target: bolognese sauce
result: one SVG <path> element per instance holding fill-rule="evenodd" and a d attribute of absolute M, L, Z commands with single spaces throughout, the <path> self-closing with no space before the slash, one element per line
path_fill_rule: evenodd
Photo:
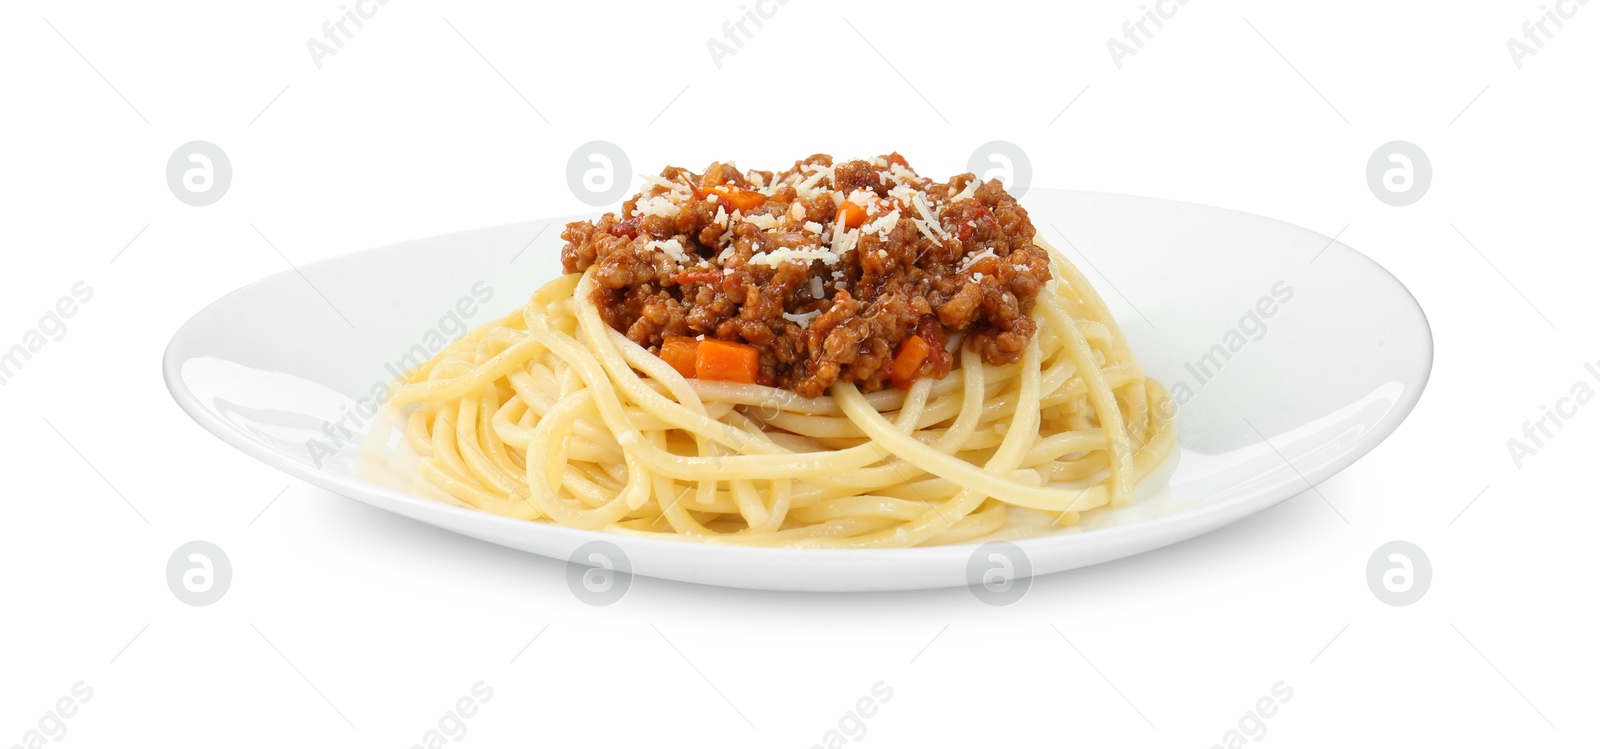
<path fill-rule="evenodd" d="M 604 321 L 687 376 L 761 383 L 816 398 L 837 381 L 853 383 L 866 391 L 909 386 L 921 377 L 943 378 L 952 367 L 954 345 L 960 342 L 994 365 L 1017 362 L 1037 328 L 1032 307 L 1050 275 L 1048 254 L 1034 242 L 1035 230 L 1026 212 L 996 179 L 984 182 L 967 173 L 941 183 L 918 175 L 897 152 L 873 159 L 836 162 L 825 154 L 814 155 L 781 172 L 741 171 L 730 163 L 713 163 L 700 174 L 668 166 L 615 213 L 566 225 L 562 261 L 566 273 L 594 270 L 596 304 Z"/>

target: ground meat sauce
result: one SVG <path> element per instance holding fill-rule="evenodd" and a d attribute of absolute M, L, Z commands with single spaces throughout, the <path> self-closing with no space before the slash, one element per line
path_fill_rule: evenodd
<path fill-rule="evenodd" d="M 992 365 L 1017 361 L 1037 329 L 1032 313 L 1036 296 L 1050 277 L 1048 254 L 1034 242 L 1035 231 L 1026 212 L 995 179 L 983 184 L 967 173 L 942 184 L 916 175 L 900 155 L 837 163 L 819 153 L 780 173 L 737 170 L 732 164 L 712 163 L 702 175 L 668 166 L 615 214 L 566 225 L 562 261 L 567 273 L 594 269 L 595 301 L 605 322 L 658 355 L 668 336 L 709 337 L 751 345 L 760 353 L 755 381 L 816 398 L 836 381 L 851 382 L 867 392 L 947 375 L 953 363 L 946 343 L 957 336 Z"/>

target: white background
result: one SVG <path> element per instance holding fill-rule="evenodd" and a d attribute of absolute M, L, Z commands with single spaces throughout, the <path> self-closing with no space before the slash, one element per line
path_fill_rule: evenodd
<path fill-rule="evenodd" d="M 894 694 L 867 723 L 861 745 L 1213 746 L 1280 680 L 1294 691 L 1253 745 L 1594 745 L 1595 456 L 1598 415 L 1583 410 L 1518 470 L 1505 445 L 1600 360 L 1595 335 L 1598 4 L 1583 5 L 1519 71 L 1506 47 L 1540 2 L 1295 5 L 1229 0 L 1192 0 L 1118 69 L 1105 45 L 1142 12 L 1133 0 L 1084 7 L 790 1 L 719 69 L 704 45 L 740 14 L 739 2 L 470 5 L 390 1 L 318 70 L 304 44 L 341 13 L 337 0 L 259 5 L 21 2 L 0 9 L 5 179 L 0 180 L 0 348 L 10 348 L 79 280 L 95 297 L 0 392 L 5 482 L 0 513 L 0 747 L 17 742 L 80 680 L 95 693 L 66 723 L 60 746 L 412 746 L 480 680 L 493 690 L 460 745 L 812 746 L 881 680 Z M 961 589 L 897 595 L 792 595 L 742 592 L 639 579 L 620 604 L 593 609 L 568 593 L 561 563 L 453 536 L 313 489 L 250 460 L 194 426 L 166 396 L 157 364 L 168 336 L 193 312 L 231 289 L 288 267 L 394 241 L 587 209 L 566 188 L 565 162 L 578 145 L 598 138 L 622 145 L 637 172 L 734 158 L 743 166 L 782 166 L 813 151 L 865 156 L 899 149 L 926 175 L 961 173 L 975 146 L 996 139 L 1018 143 L 1031 158 L 1035 184 L 1176 198 L 1266 215 L 1334 235 L 1393 270 L 1428 311 L 1437 349 L 1432 382 L 1414 414 L 1382 447 L 1320 488 L 1350 523 L 1309 494 L 1203 538 L 1134 558 L 1038 580 L 1020 604 L 993 609 Z M 163 580 L 168 555 L 196 537 L 218 544 L 233 560 L 234 584 L 220 603 L 197 609 L 176 601 Z M 1363 580 L 1368 555 L 1392 538 L 1417 543 L 1433 561 L 1434 583 L 1421 602 L 1399 609 L 1378 602 Z M 1380 143 L 1412 141 L 1432 157 L 1433 185 L 1415 206 L 1390 208 L 1367 189 L 1365 163 Z M 174 148 L 200 138 L 230 155 L 234 182 L 218 203 L 198 209 L 176 201 L 163 176 Z"/>

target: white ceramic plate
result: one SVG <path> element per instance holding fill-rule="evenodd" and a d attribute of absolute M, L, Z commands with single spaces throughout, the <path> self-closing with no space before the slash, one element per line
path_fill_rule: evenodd
<path fill-rule="evenodd" d="M 1022 199 L 1042 234 L 1078 264 L 1105 297 L 1150 375 L 1167 385 L 1178 403 L 1179 458 L 1164 487 L 1147 487 L 1142 499 L 1125 508 L 1088 514 L 1079 528 L 1016 541 L 1037 575 L 1133 555 L 1205 533 L 1296 495 L 1356 461 L 1394 430 L 1418 400 L 1431 370 L 1432 340 L 1424 314 L 1402 284 L 1373 261 L 1325 236 L 1270 219 L 1192 204 L 1105 194 L 1033 190 Z M 397 514 L 494 543 L 566 560 L 587 541 L 604 538 L 623 549 L 635 574 L 700 583 L 760 589 L 828 591 L 900 590 L 963 585 L 974 546 L 855 551 L 762 549 L 632 538 L 513 520 L 422 498 L 394 488 L 357 455 L 361 435 L 376 428 L 368 400 L 409 357 L 429 354 L 466 329 L 519 307 L 537 285 L 559 273 L 561 218 L 464 232 L 360 252 L 280 274 L 231 293 L 198 313 L 175 334 L 163 360 L 166 383 L 180 406 L 209 431 L 246 453 L 307 482 Z"/>

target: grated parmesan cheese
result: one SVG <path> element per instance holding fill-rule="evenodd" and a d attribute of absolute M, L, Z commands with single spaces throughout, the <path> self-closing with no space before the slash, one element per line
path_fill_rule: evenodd
<path fill-rule="evenodd" d="M 764 230 L 771 230 L 779 228 L 780 224 L 779 219 L 769 214 L 761 213 L 744 217 L 742 222 L 754 225 Z"/>
<path fill-rule="evenodd" d="M 914 186 L 920 181 L 920 177 L 906 168 L 901 166 L 897 163 L 891 163 L 889 166 L 889 174 L 897 183 Z"/>
<path fill-rule="evenodd" d="M 912 203 L 927 226 L 920 226 L 925 234 L 929 234 L 929 228 L 937 232 L 937 236 L 929 235 L 930 239 L 937 241 L 949 238 L 948 234 L 931 211 L 922 193 L 914 193 Z"/>
<path fill-rule="evenodd" d="M 690 264 L 690 259 L 682 245 L 677 239 L 673 238 L 665 241 L 651 240 L 646 245 L 646 250 L 658 250 L 681 264 Z"/>
<path fill-rule="evenodd" d="M 846 253 L 860 250 L 861 237 L 874 236 L 885 241 L 901 220 L 910 220 L 919 234 L 936 244 L 946 245 L 955 238 L 942 224 L 939 216 L 949 204 L 974 199 L 981 181 L 971 178 L 959 192 L 929 180 L 900 164 L 880 158 L 871 160 L 881 190 L 887 185 L 886 198 L 869 189 L 841 189 L 835 182 L 835 167 L 809 163 L 778 179 L 751 172 L 745 175 L 752 188 L 770 196 L 784 188 L 792 188 L 795 197 L 784 213 L 771 215 L 760 210 L 748 216 L 736 210 L 730 214 L 715 193 L 704 198 L 717 205 L 711 223 L 723 230 L 715 244 L 724 246 L 714 260 L 700 258 L 691 248 L 698 246 L 676 238 L 642 243 L 647 251 L 660 252 L 683 266 L 715 268 L 732 262 L 736 254 L 734 245 L 735 225 L 743 221 L 765 233 L 747 235 L 756 242 L 744 253 L 754 252 L 747 263 L 752 266 L 776 267 L 793 262 L 808 264 L 820 261 L 828 266 L 837 266 Z M 682 180 L 642 174 L 643 184 L 631 215 L 677 218 L 696 189 Z M 807 221 L 808 203 L 830 197 L 836 207 L 851 202 L 866 209 L 870 218 L 856 230 L 845 227 L 843 210 L 833 222 Z M 844 272 L 832 269 L 831 276 L 810 277 L 808 288 L 813 298 L 824 299 L 830 288 L 843 288 L 846 282 Z M 988 248 L 963 260 L 959 271 L 973 282 L 982 282 L 984 274 L 973 269 L 978 262 L 997 255 Z M 774 235 L 787 231 L 805 231 L 807 248 L 775 248 Z M 817 313 L 784 316 L 799 325 L 808 325 Z M 977 229 L 976 221 L 965 221 L 966 226 Z"/>
<path fill-rule="evenodd" d="M 837 216 L 832 228 L 832 237 L 831 246 L 834 256 L 841 256 L 854 247 L 859 235 L 859 231 L 854 229 L 846 231 L 844 227 L 845 214 L 841 211 Z"/>
<path fill-rule="evenodd" d="M 965 188 L 955 195 L 950 198 L 949 202 L 953 203 L 963 200 L 973 198 L 978 185 L 978 180 L 975 178 L 968 182 Z"/>
<path fill-rule="evenodd" d="M 821 310 L 815 310 L 805 313 L 783 313 L 782 316 L 791 322 L 803 328 L 808 328 L 810 324 L 815 318 L 821 314 Z"/>
<path fill-rule="evenodd" d="M 900 211 L 896 209 L 861 227 L 862 234 L 878 234 L 880 238 L 887 240 L 887 232 L 893 229 L 897 224 L 900 218 Z"/>
<path fill-rule="evenodd" d="M 645 183 L 641 187 L 641 193 L 646 191 L 644 185 L 652 185 L 663 187 L 669 191 L 675 193 L 689 193 L 690 189 L 682 183 L 668 181 L 660 177 L 646 174 L 640 174 Z"/>
<path fill-rule="evenodd" d="M 992 257 L 998 257 L 990 247 L 985 249 L 966 258 L 961 267 L 961 271 L 964 272 L 972 268 L 976 263 L 985 258 Z"/>
<path fill-rule="evenodd" d="M 679 212 L 679 206 L 666 196 L 653 196 L 640 199 L 636 205 L 635 215 L 660 216 L 670 218 L 676 218 Z"/>
<path fill-rule="evenodd" d="M 803 172 L 809 169 L 814 171 L 794 186 L 798 196 L 808 201 L 814 198 L 818 192 L 817 185 L 825 178 L 832 184 L 834 171 L 833 167 L 808 164 L 801 168 Z"/>
<path fill-rule="evenodd" d="M 855 249 L 860 237 L 860 232 L 856 229 L 851 229 L 838 236 L 833 244 L 836 256 L 842 256 L 843 254 Z"/>
<path fill-rule="evenodd" d="M 839 256 L 826 248 L 812 249 L 798 249 L 780 248 L 775 250 L 759 252 L 752 256 L 749 262 L 753 265 L 762 265 L 775 268 L 786 262 L 809 262 L 819 260 L 830 266 L 838 263 Z"/>
<path fill-rule="evenodd" d="M 912 205 L 912 199 L 915 192 L 909 185 L 899 184 L 887 191 L 889 196 L 899 201 L 904 205 L 908 207 Z"/>

